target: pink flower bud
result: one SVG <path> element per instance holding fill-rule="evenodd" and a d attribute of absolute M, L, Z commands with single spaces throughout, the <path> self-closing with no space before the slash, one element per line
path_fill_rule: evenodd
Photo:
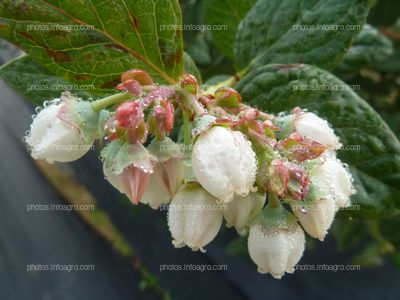
<path fill-rule="evenodd" d="M 144 120 L 144 114 L 142 105 L 138 102 L 134 101 L 127 101 L 118 106 L 115 117 L 120 127 L 126 129 L 127 133 L 128 141 L 132 144 L 138 143 L 142 143 L 146 142 L 148 130 L 147 125 Z"/>
<path fill-rule="evenodd" d="M 116 119 L 121 127 L 124 128 L 137 128 L 144 120 L 144 115 L 142 107 L 140 103 L 135 101 L 127 101 L 118 106 L 118 107 L 116 111 Z"/>
<path fill-rule="evenodd" d="M 289 180 L 285 192 L 284 196 L 285 200 L 303 200 L 306 196 L 308 192 L 310 182 L 308 177 L 306 171 L 298 165 L 293 163 L 287 163 L 286 166 L 288 168 L 289 176 Z"/>
<path fill-rule="evenodd" d="M 137 69 L 133 69 L 123 73 L 121 76 L 121 82 L 123 83 L 129 80 L 133 80 L 137 81 L 140 85 L 152 85 L 153 83 L 153 81 L 151 77 L 146 71 Z"/>
<path fill-rule="evenodd" d="M 193 75 L 189 74 L 185 73 L 187 74 L 183 74 L 180 80 L 180 85 L 182 89 L 194 95 L 196 95 L 198 91 L 198 85 L 197 80 Z"/>
<path fill-rule="evenodd" d="M 306 160 L 310 160 L 314 159 L 318 157 L 325 151 L 325 147 L 321 144 L 312 140 L 303 138 L 299 133 L 296 132 L 291 134 L 288 138 L 281 140 L 277 143 L 275 149 L 279 151 L 286 157 L 291 160 L 295 160 L 295 161 L 300 163 Z"/>
<path fill-rule="evenodd" d="M 121 91 L 127 91 L 134 95 L 138 96 L 142 94 L 143 90 L 143 88 L 138 81 L 137 81 L 133 79 L 130 79 L 122 83 L 117 86 L 117 89 Z"/>
<path fill-rule="evenodd" d="M 154 156 L 150 154 L 142 144 L 130 144 L 126 143 L 121 145 L 118 140 L 110 143 L 102 150 L 101 155 L 104 164 L 103 166 L 105 177 L 110 183 L 122 193 L 126 194 L 129 199 L 135 204 L 138 204 L 143 196 L 149 182 L 150 177 L 154 170 L 154 166 L 157 160 Z"/>
<path fill-rule="evenodd" d="M 289 180 L 289 172 L 287 167 L 281 159 L 274 159 L 271 163 L 268 169 L 268 173 L 266 176 L 266 181 L 263 186 L 269 191 L 279 195 L 279 196 L 283 196 L 283 195 L 286 190 Z"/>
<path fill-rule="evenodd" d="M 241 99 L 241 97 L 239 93 L 235 90 L 231 88 L 227 87 L 223 87 L 218 89 L 217 89 L 214 96 L 216 105 L 227 108 L 236 108 L 240 107 Z"/>
<path fill-rule="evenodd" d="M 134 204 L 138 204 L 144 194 L 146 189 L 149 182 L 150 174 L 145 172 L 139 168 L 132 166 L 125 168 L 122 173 L 117 176 L 120 184 L 121 192 L 127 195 L 127 196 Z"/>
<path fill-rule="evenodd" d="M 165 99 L 159 100 L 159 104 L 155 105 L 152 111 L 148 121 L 152 134 L 161 138 L 168 134 L 172 131 L 174 123 L 174 108 L 172 103 Z"/>

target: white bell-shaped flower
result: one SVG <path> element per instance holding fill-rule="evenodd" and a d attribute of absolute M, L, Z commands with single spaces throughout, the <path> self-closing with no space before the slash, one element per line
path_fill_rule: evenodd
<path fill-rule="evenodd" d="M 226 203 L 232 200 L 235 195 L 247 196 L 251 190 L 252 192 L 257 169 L 257 162 L 255 154 L 251 146 L 251 144 L 241 132 L 232 130 L 221 126 L 215 126 L 200 135 L 194 145 L 192 156 L 192 165 L 194 174 L 201 185 L 211 194 Z"/>
<path fill-rule="evenodd" d="M 171 199 L 177 192 L 182 183 L 183 179 L 184 171 L 183 163 L 182 159 L 175 158 L 171 158 L 166 161 L 156 164 L 153 174 L 150 175 L 149 183 L 143 196 L 141 202 L 149 205 L 152 209 L 157 209 L 164 204 L 168 204 Z"/>
<path fill-rule="evenodd" d="M 334 199 L 330 197 L 322 199 L 312 202 L 312 204 L 304 205 L 300 205 L 294 204 L 291 206 L 294 213 L 298 219 L 304 229 L 309 235 L 322 241 L 323 241 L 334 219 L 336 211 L 336 207 Z"/>
<path fill-rule="evenodd" d="M 53 104 L 40 111 L 31 125 L 29 133 L 25 138 L 30 148 L 32 157 L 36 159 L 45 159 L 51 163 L 55 161 L 66 162 L 77 160 L 90 150 L 91 144 L 86 143 L 79 130 L 79 128 L 65 121 L 59 117 L 60 110 L 63 106 L 62 102 L 57 104 Z"/>
<path fill-rule="evenodd" d="M 337 210 L 341 207 L 345 207 L 350 205 L 350 197 L 355 191 L 352 185 L 352 179 L 351 175 L 344 166 L 332 153 L 329 153 L 314 161 L 309 164 L 309 176 L 311 183 L 309 195 L 309 201 L 305 204 L 292 204 L 292 209 L 299 220 L 305 231 L 313 237 L 322 241 L 330 228 Z"/>
<path fill-rule="evenodd" d="M 270 273 L 275 278 L 279 279 L 286 273 L 293 273 L 295 266 L 301 258 L 305 248 L 305 238 L 304 233 L 300 226 L 297 224 L 293 215 L 287 212 L 282 213 L 283 207 L 271 209 L 267 215 L 263 216 L 264 221 L 257 223 L 258 217 L 255 223 L 250 226 L 248 241 L 248 248 L 251 259 L 257 264 L 259 273 Z M 276 209 L 278 213 L 273 213 Z"/>
<path fill-rule="evenodd" d="M 122 193 L 123 193 L 120 181 L 119 182 L 118 176 L 114 174 L 112 170 L 108 169 L 104 163 L 103 166 L 103 171 L 105 179 L 116 189 Z"/>
<path fill-rule="evenodd" d="M 333 130 L 330 126 L 327 121 L 319 117 L 315 114 L 310 112 L 306 112 L 295 116 L 294 125 L 296 130 L 304 137 L 315 141 L 327 146 L 332 149 L 336 149 L 340 148 L 340 143 L 338 138 L 335 134 Z"/>
<path fill-rule="evenodd" d="M 344 165 L 341 161 L 334 157 L 328 157 L 324 163 L 318 168 L 316 176 L 320 179 L 325 178 L 325 183 L 329 189 L 333 196 L 335 200 L 337 208 L 350 206 L 351 202 L 350 197 L 357 192 L 356 191 L 353 186 L 353 179 L 351 173 L 346 169 Z"/>
<path fill-rule="evenodd" d="M 315 114 L 310 112 L 306 112 L 300 109 L 301 108 L 297 108 L 292 111 L 292 114 L 282 117 L 276 119 L 277 124 L 283 128 L 283 132 L 287 135 L 289 135 L 294 131 L 298 133 L 305 138 L 313 140 L 327 147 L 328 149 L 333 150 L 339 149 L 341 146 L 339 139 L 336 135 L 334 131 L 326 120 L 321 118 Z"/>
<path fill-rule="evenodd" d="M 186 245 L 194 251 L 199 250 L 204 251 L 203 247 L 213 240 L 219 231 L 222 223 L 223 215 L 223 211 L 221 206 L 217 204 L 217 199 L 211 195 L 200 186 L 183 186 L 174 197 L 170 203 L 168 215 L 168 224 L 173 240 L 173 245 L 177 248 L 182 247 Z"/>
<path fill-rule="evenodd" d="M 348 207 L 351 203 L 350 196 L 356 193 L 356 191 L 353 186 L 353 179 L 351 173 L 339 159 L 337 159 L 335 153 L 331 152 L 327 152 L 319 159 L 310 162 L 309 167 L 309 175 L 312 187 L 314 191 L 314 199 L 317 195 L 320 198 L 333 198 L 335 201 L 337 209 L 341 207 Z"/>
<path fill-rule="evenodd" d="M 230 227 L 234 226 L 237 231 L 240 235 L 244 235 L 247 233 L 249 224 L 259 213 L 263 207 L 265 203 L 266 196 L 267 195 L 255 192 L 243 197 L 241 196 L 235 196 L 233 200 L 226 205 L 226 209 L 224 212 L 224 217 L 226 221 L 226 226 Z"/>

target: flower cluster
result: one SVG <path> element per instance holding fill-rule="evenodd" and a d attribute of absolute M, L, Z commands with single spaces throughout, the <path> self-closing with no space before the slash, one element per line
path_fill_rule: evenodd
<path fill-rule="evenodd" d="M 229 87 L 221 87 L 212 91 L 201 91 L 194 76 L 185 73 L 176 86 L 155 85 L 149 74 L 141 70 L 130 70 L 122 75 L 118 89 L 120 93 L 92 102 L 83 101 L 66 92 L 38 113 L 25 140 L 30 145 L 32 156 L 36 159 L 65 162 L 76 160 L 85 154 L 96 139 L 103 139 L 107 142 L 101 152 L 105 177 L 118 190 L 126 195 L 134 204 L 143 203 L 154 209 L 169 203 L 168 223 L 175 247 L 187 246 L 194 250 L 201 250 L 216 237 L 224 219 L 228 227 L 234 227 L 239 235 L 248 235 L 248 247 L 250 255 L 261 273 L 269 273 L 276 278 L 280 278 L 287 272 L 292 272 L 303 254 L 305 241 L 304 231 L 314 238 L 323 240 L 329 229 L 339 208 L 350 205 L 350 197 L 354 192 L 351 174 L 336 156 L 336 152 L 341 146 L 337 136 L 327 122 L 313 113 L 297 108 L 286 114 L 272 115 L 242 103 L 240 93 Z M 176 141 L 183 141 L 183 146 Z"/>

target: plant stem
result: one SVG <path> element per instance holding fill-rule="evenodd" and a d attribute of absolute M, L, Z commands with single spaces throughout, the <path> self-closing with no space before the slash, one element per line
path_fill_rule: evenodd
<path fill-rule="evenodd" d="M 132 96 L 133 95 L 128 92 L 122 92 L 124 93 L 120 93 L 109 96 L 92 102 L 92 106 L 95 111 L 100 111 L 106 107 L 112 105 L 120 103 L 129 100 Z"/>
<path fill-rule="evenodd" d="M 183 113 L 184 131 L 184 144 L 186 145 L 190 145 L 191 141 L 190 125 L 189 118 L 189 114 L 187 110 L 186 109 L 182 109 Z"/>
<path fill-rule="evenodd" d="M 207 113 L 207 111 L 198 100 L 195 95 L 192 94 L 186 91 L 177 91 L 177 92 L 181 97 L 184 104 L 182 109 L 189 108 L 195 112 L 196 116 L 201 116 Z"/>
<path fill-rule="evenodd" d="M 216 84 L 211 86 L 205 90 L 201 93 L 202 95 L 211 94 L 213 95 L 218 88 L 225 87 L 229 87 L 233 86 L 236 82 L 236 77 L 234 76 L 232 76 L 227 79 Z"/>
<path fill-rule="evenodd" d="M 276 208 L 280 207 L 280 202 L 277 195 L 278 194 L 272 193 L 269 192 L 268 194 L 269 206 L 272 207 Z"/>

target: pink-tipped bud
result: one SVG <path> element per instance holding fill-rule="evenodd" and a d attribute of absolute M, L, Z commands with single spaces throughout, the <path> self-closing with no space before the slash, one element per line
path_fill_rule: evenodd
<path fill-rule="evenodd" d="M 118 85 L 117 88 L 118 90 L 126 92 L 127 91 L 134 95 L 138 96 L 142 94 L 143 90 L 143 88 L 141 84 L 136 80 L 132 79 L 130 79 Z"/>
<path fill-rule="evenodd" d="M 276 145 L 276 150 L 280 151 L 287 157 L 292 160 L 295 160 L 300 163 L 306 160 L 311 160 L 317 158 L 324 153 L 326 148 L 324 145 L 313 140 L 304 138 L 296 132 L 293 133 L 287 138 L 278 142 Z"/>
<path fill-rule="evenodd" d="M 289 179 L 285 192 L 285 199 L 290 199 L 299 201 L 304 199 L 308 192 L 309 188 L 310 182 L 305 170 L 298 165 L 293 163 L 289 163 L 287 164 Z"/>
<path fill-rule="evenodd" d="M 187 74 L 183 74 L 180 80 L 180 87 L 184 90 L 194 95 L 196 95 L 198 91 L 198 85 L 197 80 L 193 75 L 186 73 Z"/>
<path fill-rule="evenodd" d="M 165 99 L 160 100 L 158 105 L 154 106 L 154 107 L 148 121 L 150 128 L 151 132 L 156 136 L 160 136 L 162 137 L 171 132 L 173 128 L 174 122 L 174 108 L 172 103 Z"/>
<path fill-rule="evenodd" d="M 143 123 L 144 115 L 141 105 L 140 104 L 140 103 L 133 101 L 128 101 L 118 106 L 116 113 L 116 118 L 120 126 L 124 128 L 134 128 L 138 126 L 142 121 Z"/>
<path fill-rule="evenodd" d="M 146 190 L 149 180 L 151 174 L 145 172 L 139 168 L 132 166 L 128 166 L 130 167 L 125 168 L 123 172 L 117 176 L 120 184 L 121 191 L 135 204 L 139 203 Z"/>
<path fill-rule="evenodd" d="M 271 163 L 271 164 L 268 170 L 267 180 L 265 184 L 265 187 L 267 190 L 282 196 L 284 193 L 288 184 L 289 178 L 289 173 L 288 169 L 285 165 L 282 160 L 278 159 L 274 159 Z"/>
<path fill-rule="evenodd" d="M 215 100 L 217 105 L 221 107 L 230 108 L 237 108 L 240 106 L 241 100 L 241 95 L 235 90 L 231 88 L 227 87 L 223 87 L 218 89 L 217 89 L 214 96 L 215 96 Z"/>
<path fill-rule="evenodd" d="M 143 70 L 133 69 L 126 72 L 121 75 L 121 82 L 124 83 L 127 81 L 132 79 L 137 81 L 140 84 L 144 86 L 147 85 L 152 85 L 153 83 L 153 81 L 150 75 L 145 71 Z"/>
<path fill-rule="evenodd" d="M 128 133 L 128 138 L 129 142 L 133 144 L 138 142 L 142 143 L 146 141 L 148 131 L 146 123 L 144 121 L 144 115 L 142 106 L 139 102 L 131 101 L 123 103 L 117 108 L 116 115 L 116 119 L 120 127 L 126 129 Z"/>

